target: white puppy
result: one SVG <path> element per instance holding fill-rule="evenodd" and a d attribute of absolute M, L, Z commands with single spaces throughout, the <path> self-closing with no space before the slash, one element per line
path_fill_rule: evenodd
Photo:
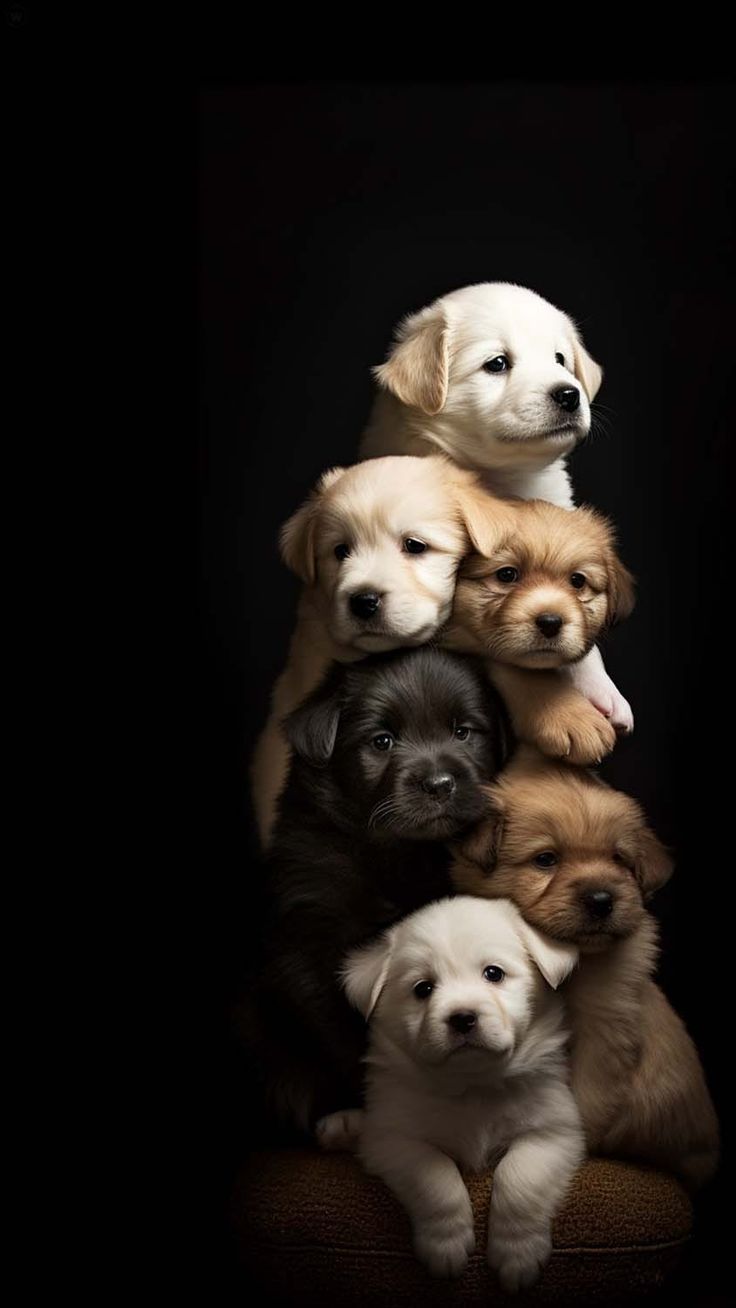
<path fill-rule="evenodd" d="M 347 996 L 371 1022 L 365 1111 L 360 1126 L 359 1151 L 367 1171 L 382 1177 L 409 1213 L 417 1256 L 437 1275 L 460 1275 L 475 1245 L 472 1205 L 457 1164 L 475 1172 L 503 1154 L 495 1166 L 486 1257 L 510 1291 L 535 1281 L 551 1254 L 551 1221 L 585 1152 L 580 1117 L 567 1081 L 566 1032 L 561 999 L 548 987 L 557 987 L 576 963 L 577 951 L 547 939 L 526 924 L 509 900 L 484 901 L 464 896 L 432 903 L 393 927 L 379 941 L 350 955 L 343 974 Z"/>
<path fill-rule="evenodd" d="M 373 370 L 381 387 L 361 447 L 361 455 L 445 453 L 461 466 L 481 472 L 489 489 L 502 496 L 545 499 L 566 508 L 574 508 L 565 458 L 588 433 L 591 422 L 590 404 L 600 387 L 603 372 L 586 350 L 571 318 L 530 290 L 507 283 L 483 283 L 462 288 L 439 299 L 401 322 L 387 362 Z M 605 671 L 600 654 L 595 648 L 580 664 L 560 675 L 569 675 L 579 690 L 622 732 L 633 730 L 632 710 Z"/>

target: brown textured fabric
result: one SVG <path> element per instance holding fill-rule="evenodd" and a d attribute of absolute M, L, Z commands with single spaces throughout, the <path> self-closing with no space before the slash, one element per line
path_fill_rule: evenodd
<path fill-rule="evenodd" d="M 352 1305 L 388 1308 L 443 1305 L 474 1305 L 508 1301 L 483 1259 L 492 1174 L 466 1178 L 475 1209 L 477 1252 L 458 1282 L 435 1281 L 416 1260 L 411 1250 L 408 1219 L 383 1183 L 364 1175 L 354 1157 L 340 1154 L 326 1155 L 305 1149 L 255 1154 L 238 1181 L 233 1202 L 233 1222 L 245 1268 L 279 1303 Z M 675 1179 L 651 1169 L 623 1162 L 592 1159 L 581 1170 L 554 1225 L 554 1254 L 538 1285 L 516 1298 L 516 1302 L 602 1303 L 656 1289 L 673 1271 L 692 1226 L 691 1201 Z"/>

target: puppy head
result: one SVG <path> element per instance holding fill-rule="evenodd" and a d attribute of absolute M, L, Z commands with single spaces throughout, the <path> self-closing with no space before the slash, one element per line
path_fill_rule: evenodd
<path fill-rule="evenodd" d="M 525 922 L 513 904 L 507 901 L 485 902 L 469 896 L 434 902 L 401 921 L 376 942 L 350 954 L 343 969 L 343 981 L 349 1000 L 415 1062 L 437 1066 L 460 1060 L 459 1069 L 509 1058 L 532 1020 L 541 983 L 540 975 L 556 989 L 577 962 L 577 950 L 546 939 Z"/>
<path fill-rule="evenodd" d="M 436 445 L 469 467 L 490 468 L 550 461 L 570 451 L 590 430 L 590 405 L 602 382 L 602 371 L 587 352 L 571 319 L 532 291 L 507 283 L 486 283 L 469 286 L 445 296 L 401 323 L 387 362 L 374 370 L 379 383 L 403 403 L 425 416 L 421 431 Z"/>
<path fill-rule="evenodd" d="M 524 748 L 488 792 L 489 816 L 456 851 L 451 876 L 459 890 L 476 894 L 511 898 L 531 924 L 555 939 L 577 945 L 581 951 L 594 952 L 632 933 L 643 920 L 646 900 L 669 879 L 673 869 L 671 857 L 647 825 L 641 809 L 633 799 L 610 788 L 583 769 L 555 766 Z"/>
<path fill-rule="evenodd" d="M 503 704 L 474 660 L 427 649 L 375 656 L 349 666 L 336 665 L 327 681 L 285 721 L 287 736 L 308 775 L 316 770 L 315 795 L 332 819 L 351 827 L 363 840 L 438 840 L 468 828 L 484 811 L 483 783 L 494 777 L 509 753 L 509 735 Z"/>
<path fill-rule="evenodd" d="M 459 573 L 451 621 L 470 633 L 481 651 L 501 662 L 532 668 L 555 667 L 580 660 L 590 649 L 604 627 L 628 615 L 634 604 L 633 579 L 617 556 L 612 528 L 602 516 L 586 507 L 569 511 L 543 501 L 515 501 L 509 507 L 515 518 L 505 533 L 493 532 L 491 549 L 469 556 Z"/>
<path fill-rule="evenodd" d="M 347 469 L 335 468 L 325 473 L 304 506 L 284 525 L 281 534 L 282 556 L 289 567 L 316 591 L 330 636 L 339 643 L 367 653 L 426 642 L 449 617 L 458 563 L 474 543 L 473 523 L 481 494 L 472 475 L 438 457 L 395 456 L 371 460 Z"/>

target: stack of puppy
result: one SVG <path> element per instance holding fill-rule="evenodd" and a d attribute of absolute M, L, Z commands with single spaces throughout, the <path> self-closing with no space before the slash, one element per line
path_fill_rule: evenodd
<path fill-rule="evenodd" d="M 486 1256 L 508 1290 L 531 1284 L 551 1255 L 551 1221 L 586 1151 L 643 1160 L 674 1172 L 693 1189 L 709 1178 L 717 1163 L 718 1127 L 697 1053 L 683 1025 L 653 980 L 658 930 L 646 903 L 672 873 L 672 862 L 636 803 L 590 771 L 634 725 L 629 707 L 606 674 L 595 641 L 633 607 L 633 580 L 618 557 L 612 528 L 596 511 L 574 507 L 564 458 L 590 428 L 590 405 L 603 377 L 568 317 L 527 289 L 486 283 L 453 293 L 406 320 L 378 377 L 381 389 L 357 465 L 329 470 L 282 531 L 282 557 L 304 582 L 296 630 L 253 766 L 254 802 L 266 859 L 270 900 L 259 972 L 246 1006 L 245 1031 L 269 1107 L 287 1126 L 313 1135 L 324 1148 L 356 1148 L 366 1168 L 384 1179 L 409 1213 L 417 1256 L 436 1274 L 460 1275 L 474 1246 L 472 1209 L 460 1171 L 495 1164 Z"/>

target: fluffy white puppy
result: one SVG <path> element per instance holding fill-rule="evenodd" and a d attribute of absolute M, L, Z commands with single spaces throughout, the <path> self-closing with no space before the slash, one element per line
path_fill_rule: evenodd
<path fill-rule="evenodd" d="M 499 495 L 543 499 L 569 509 L 575 507 L 565 458 L 588 433 L 591 422 L 590 404 L 602 383 L 602 370 L 585 348 L 573 320 L 531 290 L 509 283 L 483 283 L 456 290 L 402 321 L 386 362 L 373 370 L 381 388 L 361 445 L 362 458 L 373 458 L 379 455 L 444 453 L 461 466 L 481 472 L 489 489 Z M 565 675 L 622 733 L 633 730 L 632 709 L 608 676 L 596 648 Z"/>
<path fill-rule="evenodd" d="M 584 1157 L 584 1136 L 578 1111 L 567 1082 L 566 1031 L 562 1001 L 553 991 L 574 967 L 578 951 L 545 938 L 527 924 L 509 900 L 486 901 L 464 896 L 435 902 L 400 922 L 377 942 L 348 956 L 343 981 L 349 998 L 371 1022 L 365 1112 L 360 1120 L 359 1152 L 366 1169 L 386 1182 L 410 1215 L 417 1255 L 435 1275 L 460 1275 L 474 1247 L 473 1211 L 458 1165 L 475 1172 L 498 1158 L 493 1181 L 486 1257 L 508 1290 L 532 1284 L 551 1255 L 551 1220 L 561 1204 L 569 1181 Z"/>

